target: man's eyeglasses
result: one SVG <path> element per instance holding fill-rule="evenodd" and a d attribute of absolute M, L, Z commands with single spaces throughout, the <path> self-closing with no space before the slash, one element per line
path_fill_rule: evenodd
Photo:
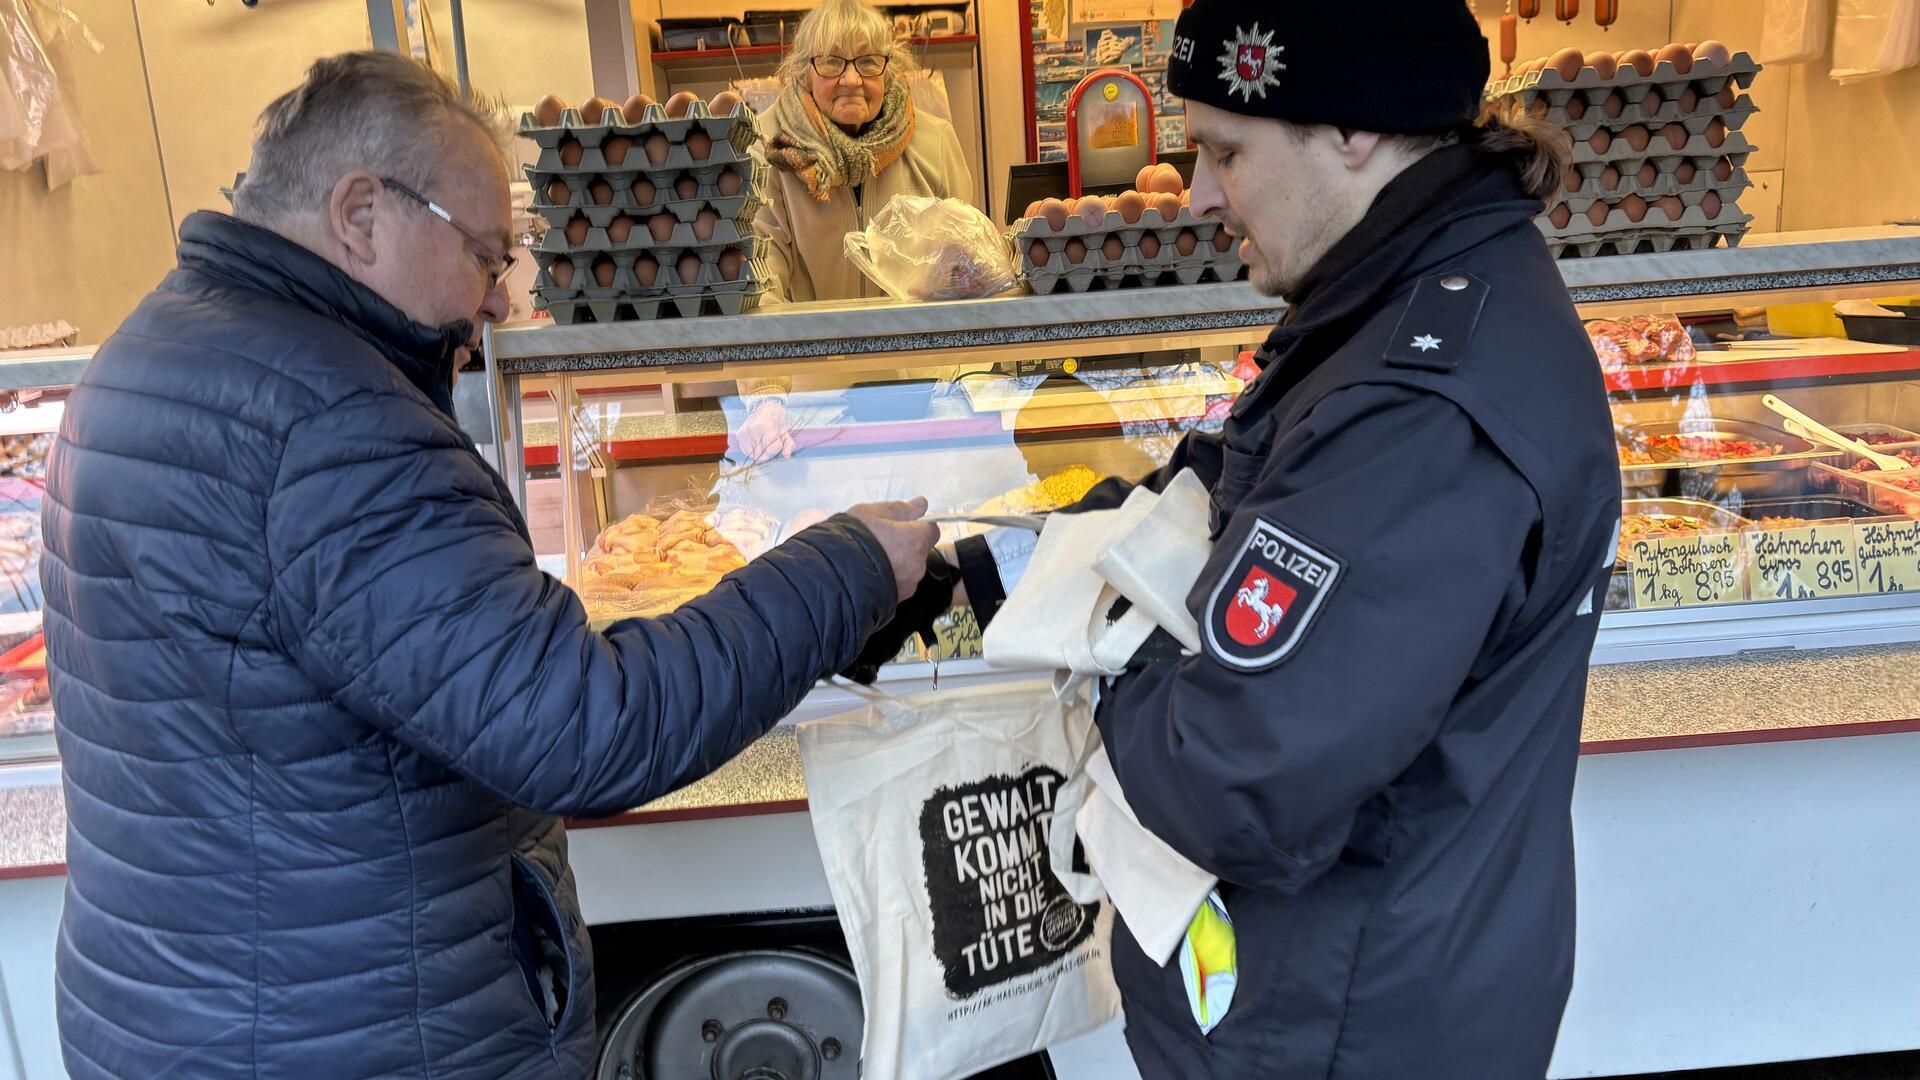
<path fill-rule="evenodd" d="M 815 73 L 824 78 L 840 78 L 850 64 L 861 77 L 872 78 L 881 76 L 887 69 L 891 58 L 887 55 L 870 54 L 850 59 L 831 55 L 813 57 L 811 64 Z"/>
<path fill-rule="evenodd" d="M 485 260 L 481 264 L 489 279 L 489 288 L 496 286 L 511 270 L 516 261 L 511 253 L 498 250 L 473 231 L 454 219 L 449 211 L 403 184 L 390 178 L 381 178 L 381 183 L 389 189 L 424 208 L 431 214 L 457 230 L 473 244 L 479 257 Z"/>

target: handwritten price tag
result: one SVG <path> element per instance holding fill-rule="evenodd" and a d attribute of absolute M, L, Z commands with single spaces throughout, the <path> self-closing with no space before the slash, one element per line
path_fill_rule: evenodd
<path fill-rule="evenodd" d="M 1873 523 L 1855 523 L 1856 550 L 1861 579 L 1860 591 L 1867 593 L 1890 593 L 1920 590 L 1920 520 Z"/>
<path fill-rule="evenodd" d="M 1669 538 L 1655 537 L 1634 541 L 1632 550 L 1636 608 L 1678 607 L 1737 602 L 1745 599 L 1744 547 L 1737 533 L 1687 535 Z"/>
<path fill-rule="evenodd" d="M 1780 599 L 1806 599 L 1857 594 L 1861 590 L 1855 530 L 1851 522 L 1774 530 L 1748 532 L 1748 593 L 1753 600 Z"/>

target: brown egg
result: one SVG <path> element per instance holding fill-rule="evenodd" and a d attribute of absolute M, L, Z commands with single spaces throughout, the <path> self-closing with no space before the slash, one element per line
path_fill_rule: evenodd
<path fill-rule="evenodd" d="M 1191 189 L 1183 190 L 1179 198 L 1180 205 L 1183 207 L 1189 206 L 1191 197 Z"/>
<path fill-rule="evenodd" d="M 635 147 L 634 141 L 630 137 L 616 135 L 608 139 L 602 146 L 603 155 L 608 163 L 615 166 L 624 164 L 628 155 Z"/>
<path fill-rule="evenodd" d="M 644 208 L 652 206 L 658 197 L 657 189 L 649 179 L 642 177 L 634 182 L 631 190 L 637 205 Z"/>
<path fill-rule="evenodd" d="M 575 272 L 574 263 L 569 259 L 560 259 L 555 261 L 548 267 L 548 276 L 556 287 L 564 289 L 571 288 Z"/>
<path fill-rule="evenodd" d="M 709 114 L 716 117 L 728 117 L 733 115 L 741 105 L 743 100 L 739 94 L 730 90 L 726 90 L 715 95 L 708 104 Z"/>
<path fill-rule="evenodd" d="M 1557 204 L 1549 213 L 1548 216 L 1551 223 L 1555 228 L 1564 229 L 1569 225 L 1572 217 L 1572 210 L 1566 203 Z"/>
<path fill-rule="evenodd" d="M 1709 220 L 1713 220 L 1719 217 L 1724 206 L 1723 198 L 1716 192 L 1708 191 L 1699 205 Z"/>
<path fill-rule="evenodd" d="M 1725 142 L 1728 134 L 1728 129 L 1723 121 L 1715 118 L 1708 126 L 1704 133 L 1709 146 L 1717 148 Z"/>
<path fill-rule="evenodd" d="M 1125 191 L 1115 198 L 1113 207 L 1127 224 L 1136 224 L 1147 207 L 1147 199 L 1139 191 Z"/>
<path fill-rule="evenodd" d="M 683 174 L 675 181 L 673 189 L 676 199 L 684 201 L 698 198 L 700 187 L 698 179 L 690 174 Z"/>
<path fill-rule="evenodd" d="M 1091 227 L 1099 227 L 1103 225 L 1108 211 L 1107 201 L 1099 196 L 1086 196 L 1080 199 L 1074 212 Z"/>
<path fill-rule="evenodd" d="M 592 271 L 596 284 L 601 288 L 609 288 L 613 285 L 617 272 L 617 265 L 611 257 L 601 256 L 592 263 Z"/>
<path fill-rule="evenodd" d="M 1729 157 L 1723 157 L 1714 164 L 1713 175 L 1718 180 L 1725 181 L 1730 179 L 1734 171 L 1734 166 Z"/>
<path fill-rule="evenodd" d="M 1603 169 L 1600 175 L 1600 183 L 1603 191 L 1611 192 L 1617 189 L 1621 181 L 1621 175 L 1616 167 L 1607 164 Z"/>
<path fill-rule="evenodd" d="M 567 167 L 577 167 L 583 158 L 584 148 L 580 141 L 570 136 L 562 140 L 558 148 L 559 157 L 563 165 Z"/>
<path fill-rule="evenodd" d="M 1181 212 L 1181 203 L 1179 197 L 1165 192 L 1158 192 L 1148 197 L 1147 202 L 1148 208 L 1158 213 L 1163 222 L 1170 223 L 1177 219 Z"/>
<path fill-rule="evenodd" d="M 1659 170 L 1653 162 L 1649 161 L 1644 163 L 1636 175 L 1636 181 L 1641 188 L 1650 188 L 1658 182 L 1659 176 Z"/>
<path fill-rule="evenodd" d="M 1682 160 L 1676 168 L 1674 175 L 1677 182 L 1683 185 L 1691 183 L 1697 174 L 1696 166 L 1690 161 Z"/>
<path fill-rule="evenodd" d="M 589 98 L 582 106 L 581 110 L 583 117 L 589 125 L 599 125 L 605 122 L 604 115 L 607 111 L 618 111 L 620 107 L 616 103 L 606 98 L 597 95 Z"/>
<path fill-rule="evenodd" d="M 1577 192 L 1582 186 L 1585 180 L 1577 168 L 1570 164 L 1562 168 L 1561 185 L 1566 192 Z"/>
<path fill-rule="evenodd" d="M 664 105 L 664 111 L 667 118 L 672 119 L 684 118 L 690 114 L 693 106 L 701 101 L 697 94 L 690 91 L 681 91 L 671 96 Z"/>
<path fill-rule="evenodd" d="M 1699 105 L 1699 94 L 1690 86 L 1683 90 L 1679 98 L 1680 108 L 1683 114 L 1692 114 Z"/>
<path fill-rule="evenodd" d="M 1622 199 L 1618 205 L 1621 210 L 1631 222 L 1638 223 L 1644 219 L 1648 210 L 1648 205 L 1645 199 L 1636 194 L 1631 194 Z"/>
<path fill-rule="evenodd" d="M 613 202 L 614 191 L 612 185 L 603 178 L 596 178 L 589 186 L 589 195 L 595 205 L 609 205 Z"/>
<path fill-rule="evenodd" d="M 1587 103 L 1584 98 L 1577 95 L 1568 100 L 1564 108 L 1568 119 L 1575 122 L 1583 118 L 1587 110 Z"/>
<path fill-rule="evenodd" d="M 1045 218 L 1050 229 L 1056 232 L 1063 228 L 1072 211 L 1067 203 L 1057 198 L 1050 198 L 1042 200 L 1040 211 L 1041 216 Z"/>
<path fill-rule="evenodd" d="M 665 243 L 671 238 L 677 226 L 677 218 L 671 212 L 663 212 L 653 215 L 648 221 L 648 232 L 656 243 Z"/>
<path fill-rule="evenodd" d="M 549 95 L 540 99 L 533 110 L 536 121 L 541 127 L 553 127 L 561 122 L 562 115 L 568 107 L 568 103 L 556 96 Z"/>
<path fill-rule="evenodd" d="M 1586 212 L 1586 216 L 1590 223 L 1595 226 L 1603 225 L 1606 221 L 1609 213 L 1609 207 L 1604 202 L 1595 201 Z"/>
<path fill-rule="evenodd" d="M 1143 190 L 1159 193 L 1179 194 L 1185 189 L 1185 184 L 1177 168 L 1169 163 L 1161 163 L 1155 166 L 1155 173 L 1150 179 L 1149 187 Z"/>
<path fill-rule="evenodd" d="M 1029 204 L 1022 216 L 1024 220 L 1039 217 L 1042 200 L 1035 200 Z"/>
<path fill-rule="evenodd" d="M 676 265 L 676 270 L 681 283 L 689 285 L 698 283 L 703 268 L 700 256 L 693 252 L 687 252 L 681 256 Z"/>
<path fill-rule="evenodd" d="M 671 153 L 671 144 L 665 135 L 656 132 L 646 139 L 644 146 L 649 162 L 654 165 L 659 165 L 665 162 Z"/>
<path fill-rule="evenodd" d="M 692 158 L 697 161 L 706 161 L 711 154 L 713 146 L 713 140 L 705 131 L 695 130 L 689 132 L 685 140 L 685 144 Z"/>
<path fill-rule="evenodd" d="M 1630 67 L 1641 77 L 1651 77 L 1655 68 L 1656 62 L 1652 54 L 1644 50 L 1635 49 L 1621 53 L 1618 57 L 1618 62 L 1621 67 Z"/>
<path fill-rule="evenodd" d="M 1690 135 L 1682 124 L 1676 123 L 1670 123 L 1661 128 L 1660 133 L 1672 149 L 1677 150 L 1684 148 L 1690 139 Z"/>
<path fill-rule="evenodd" d="M 1082 239 L 1076 237 L 1068 240 L 1064 248 L 1064 253 L 1068 261 L 1073 264 L 1083 263 L 1087 253 L 1087 248 Z"/>
<path fill-rule="evenodd" d="M 571 200 L 571 190 L 564 178 L 555 178 L 546 186 L 546 195 L 548 203 L 555 206 L 564 206 L 569 204 Z"/>
<path fill-rule="evenodd" d="M 1665 102 L 1657 90 L 1650 90 L 1641 101 L 1641 111 L 1643 116 L 1650 119 L 1658 114 L 1664 106 Z"/>
<path fill-rule="evenodd" d="M 1734 84 L 1728 83 L 1715 98 L 1718 105 L 1724 109 L 1731 109 L 1737 104 L 1737 90 Z"/>
<path fill-rule="evenodd" d="M 1158 168 L 1157 164 L 1149 164 L 1141 168 L 1136 175 L 1135 189 L 1144 192 L 1150 192 L 1153 178 Z"/>
<path fill-rule="evenodd" d="M 1102 245 L 1102 255 L 1110 261 L 1119 261 L 1125 253 L 1125 246 L 1118 234 L 1110 234 Z"/>
<path fill-rule="evenodd" d="M 1657 200 L 1654 205 L 1665 214 L 1669 221 L 1678 221 L 1685 213 L 1685 204 L 1677 195 L 1668 195 Z"/>
<path fill-rule="evenodd" d="M 613 243 L 622 244 L 627 242 L 636 223 L 634 218 L 621 214 L 612 219 L 607 226 L 608 237 Z"/>
<path fill-rule="evenodd" d="M 746 263 L 746 256 L 738 249 L 727 249 L 720 253 L 718 263 L 722 278 L 726 281 L 732 282 L 740 279 Z"/>
<path fill-rule="evenodd" d="M 717 188 L 721 196 L 726 197 L 737 195 L 744 189 L 745 181 L 743 174 L 736 170 L 727 170 L 720 174 L 717 181 Z"/>
<path fill-rule="evenodd" d="M 1044 267 L 1049 260 L 1050 254 L 1044 241 L 1035 239 L 1028 249 L 1028 259 L 1033 267 Z"/>
<path fill-rule="evenodd" d="M 1212 246 L 1216 252 L 1225 253 L 1234 245 L 1234 239 L 1225 228 L 1217 228 L 1212 237 Z"/>
<path fill-rule="evenodd" d="M 1619 94 L 1615 93 L 1607 96 L 1602 103 L 1602 111 L 1607 119 L 1616 119 L 1621 116 L 1625 108 L 1625 98 Z"/>
<path fill-rule="evenodd" d="M 564 229 L 564 234 L 568 244 L 577 247 L 585 243 L 591 225 L 586 217 L 576 215 L 568 220 Z"/>
<path fill-rule="evenodd" d="M 1192 255 L 1197 248 L 1198 244 L 1197 236 L 1192 229 L 1182 229 L 1177 235 L 1175 241 L 1175 247 L 1178 254 L 1183 257 Z"/>
<path fill-rule="evenodd" d="M 1533 119 L 1543 120 L 1549 115 L 1551 108 L 1549 101 L 1542 97 L 1531 102 L 1526 110 Z"/>
<path fill-rule="evenodd" d="M 1585 54 L 1584 65 L 1594 69 L 1599 78 L 1610 80 L 1615 76 L 1618 68 L 1618 62 L 1615 56 L 1611 53 L 1603 51 L 1596 51 Z"/>
<path fill-rule="evenodd" d="M 1700 43 L 1693 41 L 1683 42 L 1683 46 L 1687 51 L 1690 57 L 1691 56 Z"/>
<path fill-rule="evenodd" d="M 1693 61 L 1691 51 L 1683 43 L 1673 43 L 1665 46 L 1653 55 L 1656 64 L 1671 64 L 1676 74 L 1683 75 L 1690 73 Z"/>
<path fill-rule="evenodd" d="M 1732 54 L 1728 46 L 1716 40 L 1708 40 L 1695 45 L 1692 50 L 1692 59 L 1717 69 L 1726 66 L 1731 62 Z"/>
<path fill-rule="evenodd" d="M 1557 73 L 1563 81 L 1570 82 L 1578 78 L 1585 63 L 1585 57 L 1581 50 L 1569 47 L 1560 50 L 1552 55 L 1548 62 L 1548 66 Z"/>
<path fill-rule="evenodd" d="M 653 99 L 644 93 L 635 93 L 624 102 L 621 108 L 626 124 L 633 125 L 642 122 L 646 107 L 654 104 Z"/>
<path fill-rule="evenodd" d="M 1603 128 L 1595 131 L 1588 141 L 1590 147 L 1596 153 L 1605 153 L 1611 146 L 1614 137 L 1610 132 Z"/>
<path fill-rule="evenodd" d="M 636 261 L 634 265 L 634 273 L 639 284 L 644 287 L 652 287 L 658 279 L 658 261 L 650 255 L 642 254 Z"/>
<path fill-rule="evenodd" d="M 1138 248 L 1143 259 L 1150 260 L 1157 258 L 1161 249 L 1161 243 L 1157 235 L 1151 232 L 1145 232 L 1141 237 L 1138 243 Z"/>
<path fill-rule="evenodd" d="M 1635 124 L 1625 129 L 1620 135 L 1620 139 L 1636 152 L 1645 150 L 1650 142 L 1650 134 L 1644 126 Z M 1604 151 L 1605 147 L 1597 147 L 1594 149 Z"/>
<path fill-rule="evenodd" d="M 692 226 L 697 240 L 710 240 L 713 236 L 717 225 L 721 219 L 719 213 L 711 208 L 700 210 Z"/>

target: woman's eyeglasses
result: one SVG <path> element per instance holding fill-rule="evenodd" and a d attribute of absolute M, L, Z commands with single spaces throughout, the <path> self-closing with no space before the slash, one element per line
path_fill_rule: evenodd
<path fill-rule="evenodd" d="M 860 76 L 867 78 L 879 77 L 885 72 L 891 57 L 881 54 L 869 54 L 850 59 L 831 55 L 813 57 L 811 65 L 816 74 L 824 78 L 840 78 L 850 64 Z"/>
<path fill-rule="evenodd" d="M 390 178 L 381 178 L 381 183 L 389 189 L 424 208 L 431 214 L 457 230 L 472 243 L 489 279 L 489 288 L 495 287 L 511 270 L 515 263 L 514 255 L 495 248 L 470 229 L 455 220 L 449 211 L 406 186 Z"/>

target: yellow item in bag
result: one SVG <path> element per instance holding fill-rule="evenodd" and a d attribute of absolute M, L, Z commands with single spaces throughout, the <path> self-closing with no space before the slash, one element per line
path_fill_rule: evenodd
<path fill-rule="evenodd" d="M 1191 1012 L 1203 1035 L 1210 1033 L 1226 1016 L 1230 1008 L 1237 983 L 1237 947 L 1233 923 L 1217 890 L 1210 891 L 1195 914 L 1182 944 L 1179 959 Z"/>

